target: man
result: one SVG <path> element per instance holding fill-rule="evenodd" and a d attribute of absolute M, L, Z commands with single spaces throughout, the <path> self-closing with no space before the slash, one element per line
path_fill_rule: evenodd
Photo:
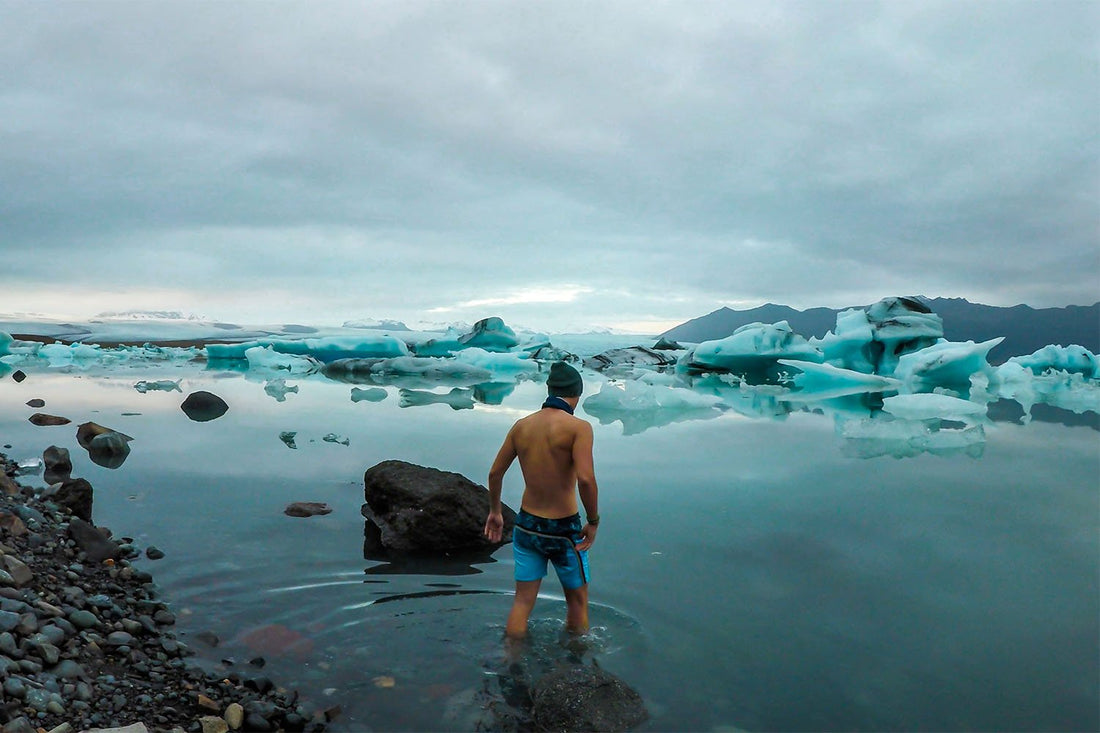
<path fill-rule="evenodd" d="M 589 423 L 572 415 L 584 387 L 579 372 L 562 361 L 552 365 L 547 383 L 549 396 L 539 411 L 517 421 L 506 436 L 489 472 L 490 509 L 483 533 L 491 542 L 500 542 L 502 534 L 501 494 L 503 477 L 515 458 L 519 459 L 525 487 L 513 534 L 516 591 L 506 627 L 506 636 L 516 639 L 526 636 L 528 621 L 549 561 L 553 563 L 563 588 L 567 604 L 566 629 L 572 633 L 581 634 L 588 630 L 588 550 L 595 540 L 599 521 L 596 484 L 592 454 L 593 432 Z M 585 508 L 587 521 L 582 526 L 577 503 L 577 492 Z"/>

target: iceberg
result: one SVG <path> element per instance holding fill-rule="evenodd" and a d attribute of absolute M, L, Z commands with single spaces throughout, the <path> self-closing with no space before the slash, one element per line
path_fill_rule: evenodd
<path fill-rule="evenodd" d="M 1018 402 L 1023 408 L 1026 422 L 1030 420 L 1031 408 L 1039 402 L 1080 414 L 1090 411 L 1100 413 L 1100 381 L 1086 378 L 1083 374 L 1053 369 L 1049 369 L 1040 374 L 1033 373 L 1032 366 L 1010 359 L 995 370 L 995 378 L 987 387 L 997 396 Z"/>
<path fill-rule="evenodd" d="M 894 374 L 900 356 L 934 345 L 944 336 L 942 319 L 916 298 L 904 297 L 892 297 L 882 299 L 865 310 L 851 309 L 838 314 L 836 329 L 815 342 L 821 346 L 825 361 L 834 365 L 858 371 L 889 376 Z"/>
<path fill-rule="evenodd" d="M 659 368 L 675 364 L 678 359 L 660 351 L 642 346 L 632 346 L 623 348 L 610 349 L 583 360 L 583 366 L 598 371 L 602 371 L 615 367 L 642 367 Z"/>
<path fill-rule="evenodd" d="M 309 356 L 320 362 L 329 362 L 345 358 L 389 358 L 409 355 L 409 349 L 404 341 L 388 334 L 364 336 L 330 336 L 317 338 L 293 339 L 266 338 L 235 343 L 206 344 L 205 350 L 210 360 L 246 359 L 248 350 L 259 347 L 268 348 L 277 353 L 301 356 Z"/>
<path fill-rule="evenodd" d="M 483 368 L 451 359 L 431 357 L 413 357 L 409 356 L 390 359 L 341 359 L 324 365 L 322 372 L 330 378 L 354 383 L 371 382 L 378 383 L 396 377 L 415 377 L 427 383 L 436 384 L 450 383 L 473 384 L 490 381 L 493 374 Z"/>
<path fill-rule="evenodd" d="M 868 392 L 898 390 L 902 383 L 897 379 L 842 368 L 826 363 L 818 363 L 788 359 L 779 359 L 778 363 L 795 369 L 798 373 L 791 377 L 791 381 L 799 391 L 817 393 L 821 398 Z"/>
<path fill-rule="evenodd" d="M 935 344 L 901 356 L 894 371 L 894 377 L 910 383 L 947 386 L 952 385 L 969 385 L 972 376 L 976 374 L 987 374 L 992 371 L 987 359 L 988 352 L 1003 341 L 1004 336 L 977 343 L 972 341 L 962 342 L 951 342 L 941 339 Z"/>
<path fill-rule="evenodd" d="M 292 374 L 303 375 L 310 374 L 320 370 L 321 364 L 315 359 L 309 356 L 298 356 L 277 352 L 270 346 L 254 346 L 243 352 L 250 369 L 259 370 L 288 371 Z"/>
<path fill-rule="evenodd" d="M 1011 357 L 1008 361 L 1027 368 L 1036 376 L 1048 371 L 1059 371 L 1080 374 L 1087 379 L 1100 379 L 1100 359 L 1090 351 L 1079 345 L 1072 345 L 1064 347 L 1060 345 L 1048 345 L 1028 355 Z"/>
<path fill-rule="evenodd" d="M 822 351 L 801 336 L 794 333 L 786 320 L 772 324 L 752 323 L 736 329 L 732 335 L 723 339 L 702 342 L 686 353 L 679 359 L 679 365 L 691 372 L 722 371 L 752 377 L 752 381 L 775 381 L 777 374 L 777 363 L 780 358 L 820 363 L 825 359 Z"/>
<path fill-rule="evenodd" d="M 899 418 L 911 420 L 925 420 L 943 418 L 958 420 L 965 422 L 973 422 L 976 418 L 985 416 L 987 409 L 986 405 L 939 393 L 917 393 L 891 396 L 883 399 L 883 410 Z"/>
<path fill-rule="evenodd" d="M 455 363 L 469 366 L 473 368 L 482 369 L 495 375 L 517 375 L 538 372 L 539 365 L 524 354 L 511 352 L 503 353 L 491 352 L 479 347 L 471 347 L 458 352 L 453 358 Z"/>
<path fill-rule="evenodd" d="M 499 352 L 508 351 L 519 344 L 519 340 L 513 330 L 499 317 L 491 317 L 480 320 L 474 324 L 472 331 L 458 338 L 458 342 L 464 347 L 478 347 L 493 352 Z"/>

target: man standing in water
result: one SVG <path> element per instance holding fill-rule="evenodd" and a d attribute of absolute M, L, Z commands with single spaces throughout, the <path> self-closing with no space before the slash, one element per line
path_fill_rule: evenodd
<path fill-rule="evenodd" d="M 501 494 L 503 477 L 515 458 L 519 459 L 525 487 L 513 535 L 516 586 L 514 602 L 507 621 L 506 635 L 512 639 L 526 636 L 528 621 L 549 561 L 553 563 L 565 594 L 567 605 L 566 629 L 580 635 L 588 630 L 588 550 L 595 540 L 599 523 L 597 487 L 592 456 L 593 430 L 588 422 L 573 416 L 583 388 L 580 372 L 562 361 L 552 365 L 547 383 L 549 396 L 539 411 L 517 421 L 506 436 L 489 472 L 490 509 L 483 533 L 491 542 L 500 542 L 503 529 Z M 586 523 L 581 524 L 577 501 L 578 491 L 586 512 Z"/>

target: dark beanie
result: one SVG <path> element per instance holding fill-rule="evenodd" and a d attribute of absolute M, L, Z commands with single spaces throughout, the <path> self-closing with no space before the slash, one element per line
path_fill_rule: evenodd
<path fill-rule="evenodd" d="M 564 397 L 575 397 L 580 395 L 584 387 L 580 373 L 570 365 L 560 361 L 554 363 L 551 367 L 549 377 L 547 381 L 548 393 L 553 396 Z"/>

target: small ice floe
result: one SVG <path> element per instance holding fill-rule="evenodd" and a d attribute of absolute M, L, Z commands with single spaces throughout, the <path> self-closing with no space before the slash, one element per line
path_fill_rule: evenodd
<path fill-rule="evenodd" d="M 291 449 L 298 449 L 295 443 L 296 431 L 284 431 L 279 434 L 279 439 Z"/>
<path fill-rule="evenodd" d="M 298 393 L 299 389 L 297 385 L 288 386 L 283 378 L 277 378 L 266 382 L 264 388 L 265 393 L 272 397 L 279 402 L 285 402 L 287 393 Z"/>
<path fill-rule="evenodd" d="M 350 439 L 345 437 L 340 436 L 334 433 L 328 433 L 321 439 L 325 442 L 340 444 L 347 446 L 350 446 Z"/>
<path fill-rule="evenodd" d="M 171 391 L 182 392 L 181 385 L 181 379 L 175 380 L 163 380 L 149 381 L 145 380 L 139 381 L 133 385 L 135 390 L 142 394 L 152 391 L 162 391 L 169 392 Z"/>

